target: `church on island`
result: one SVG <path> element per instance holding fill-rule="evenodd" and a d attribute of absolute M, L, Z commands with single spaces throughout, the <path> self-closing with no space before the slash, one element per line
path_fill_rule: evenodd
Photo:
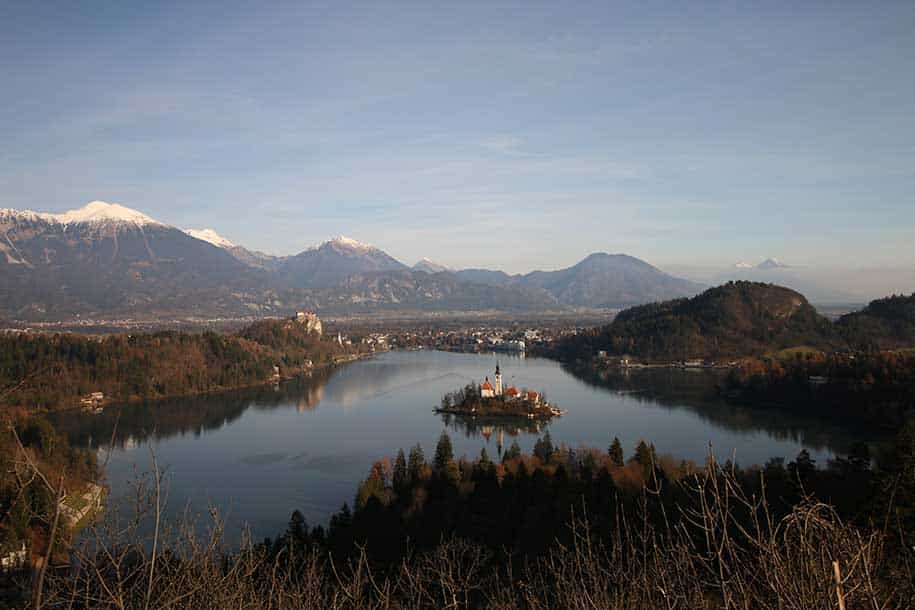
<path fill-rule="evenodd" d="M 511 386 L 503 390 L 503 379 L 499 364 L 497 363 L 493 382 L 486 376 L 480 387 L 480 398 L 502 398 L 506 400 L 514 400 L 521 399 L 534 405 L 539 405 L 542 400 L 542 395 L 535 391 L 528 391 L 522 392 L 518 388 Z"/>
<path fill-rule="evenodd" d="M 548 403 L 541 392 L 521 390 L 513 386 L 505 387 L 502 372 L 499 365 L 497 364 L 492 382 L 487 375 L 480 386 L 472 382 L 461 388 L 443 395 L 439 407 L 434 410 L 439 413 L 473 417 L 523 417 L 529 419 L 547 419 L 561 415 L 565 412 Z"/>

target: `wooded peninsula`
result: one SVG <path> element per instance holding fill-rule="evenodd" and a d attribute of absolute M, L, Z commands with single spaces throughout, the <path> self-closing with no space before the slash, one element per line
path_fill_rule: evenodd
<path fill-rule="evenodd" d="M 295 319 L 259 321 L 233 333 L 164 331 L 150 333 L 89 336 L 66 333 L 54 334 L 11 332 L 0 333 L 0 388 L 15 389 L 0 395 L 0 404 L 33 410 L 52 410 L 79 406 L 81 401 L 95 393 L 101 393 L 105 402 L 119 402 L 212 392 L 251 386 L 289 377 L 359 355 L 358 349 L 321 335 Z"/>

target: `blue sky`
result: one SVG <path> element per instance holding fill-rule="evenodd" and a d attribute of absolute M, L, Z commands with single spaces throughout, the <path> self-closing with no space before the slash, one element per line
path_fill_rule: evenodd
<path fill-rule="evenodd" d="M 512 271 L 563 267 L 594 251 L 626 252 L 658 264 L 724 264 L 773 256 L 800 265 L 915 266 L 915 3 L 734 3 L 534 4 L 450 3 L 368 4 L 9 2 L 0 5 L 0 75 L 5 99 L 0 112 L 0 206 L 60 212 L 96 199 L 122 203 L 175 226 L 214 229 L 237 243 L 278 254 L 293 253 L 337 233 L 372 242 L 409 263 L 423 256 L 454 266 L 500 267 Z"/>

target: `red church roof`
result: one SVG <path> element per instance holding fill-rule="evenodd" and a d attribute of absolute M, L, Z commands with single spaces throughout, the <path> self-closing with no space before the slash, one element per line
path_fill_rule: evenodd
<path fill-rule="evenodd" d="M 505 390 L 505 394 L 506 394 L 510 396 L 517 396 L 521 393 L 520 392 L 517 388 L 513 387 L 509 387 L 509 388 Z"/>
<path fill-rule="evenodd" d="M 482 390 L 492 390 L 493 388 L 488 380 L 489 379 L 485 380 L 481 387 Z"/>

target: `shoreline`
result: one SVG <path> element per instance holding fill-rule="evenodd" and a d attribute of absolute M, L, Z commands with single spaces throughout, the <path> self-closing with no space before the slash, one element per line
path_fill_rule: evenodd
<path fill-rule="evenodd" d="M 267 386 L 304 377 L 316 371 L 329 369 L 367 358 L 374 357 L 377 352 L 370 352 L 362 354 L 355 354 L 336 359 L 332 362 L 313 366 L 309 371 L 301 371 L 292 375 L 283 375 L 277 378 L 272 378 L 262 381 L 214 387 L 206 390 L 189 392 L 174 393 L 152 396 L 132 396 L 128 398 L 107 400 L 100 406 L 98 411 L 89 410 L 79 404 L 60 406 L 52 409 L 48 408 L 28 409 L 29 413 L 40 414 L 82 411 L 88 414 L 97 415 L 112 407 L 120 407 L 145 402 L 153 402 L 170 399 L 195 397 Z"/>
<path fill-rule="evenodd" d="M 437 414 L 445 414 L 478 419 L 503 419 L 508 418 L 526 420 L 532 419 L 548 421 L 567 413 L 567 410 L 561 410 L 561 413 L 556 414 L 552 413 L 485 413 L 463 409 L 457 409 L 453 408 L 445 409 L 438 407 L 433 409 L 433 412 Z"/>

